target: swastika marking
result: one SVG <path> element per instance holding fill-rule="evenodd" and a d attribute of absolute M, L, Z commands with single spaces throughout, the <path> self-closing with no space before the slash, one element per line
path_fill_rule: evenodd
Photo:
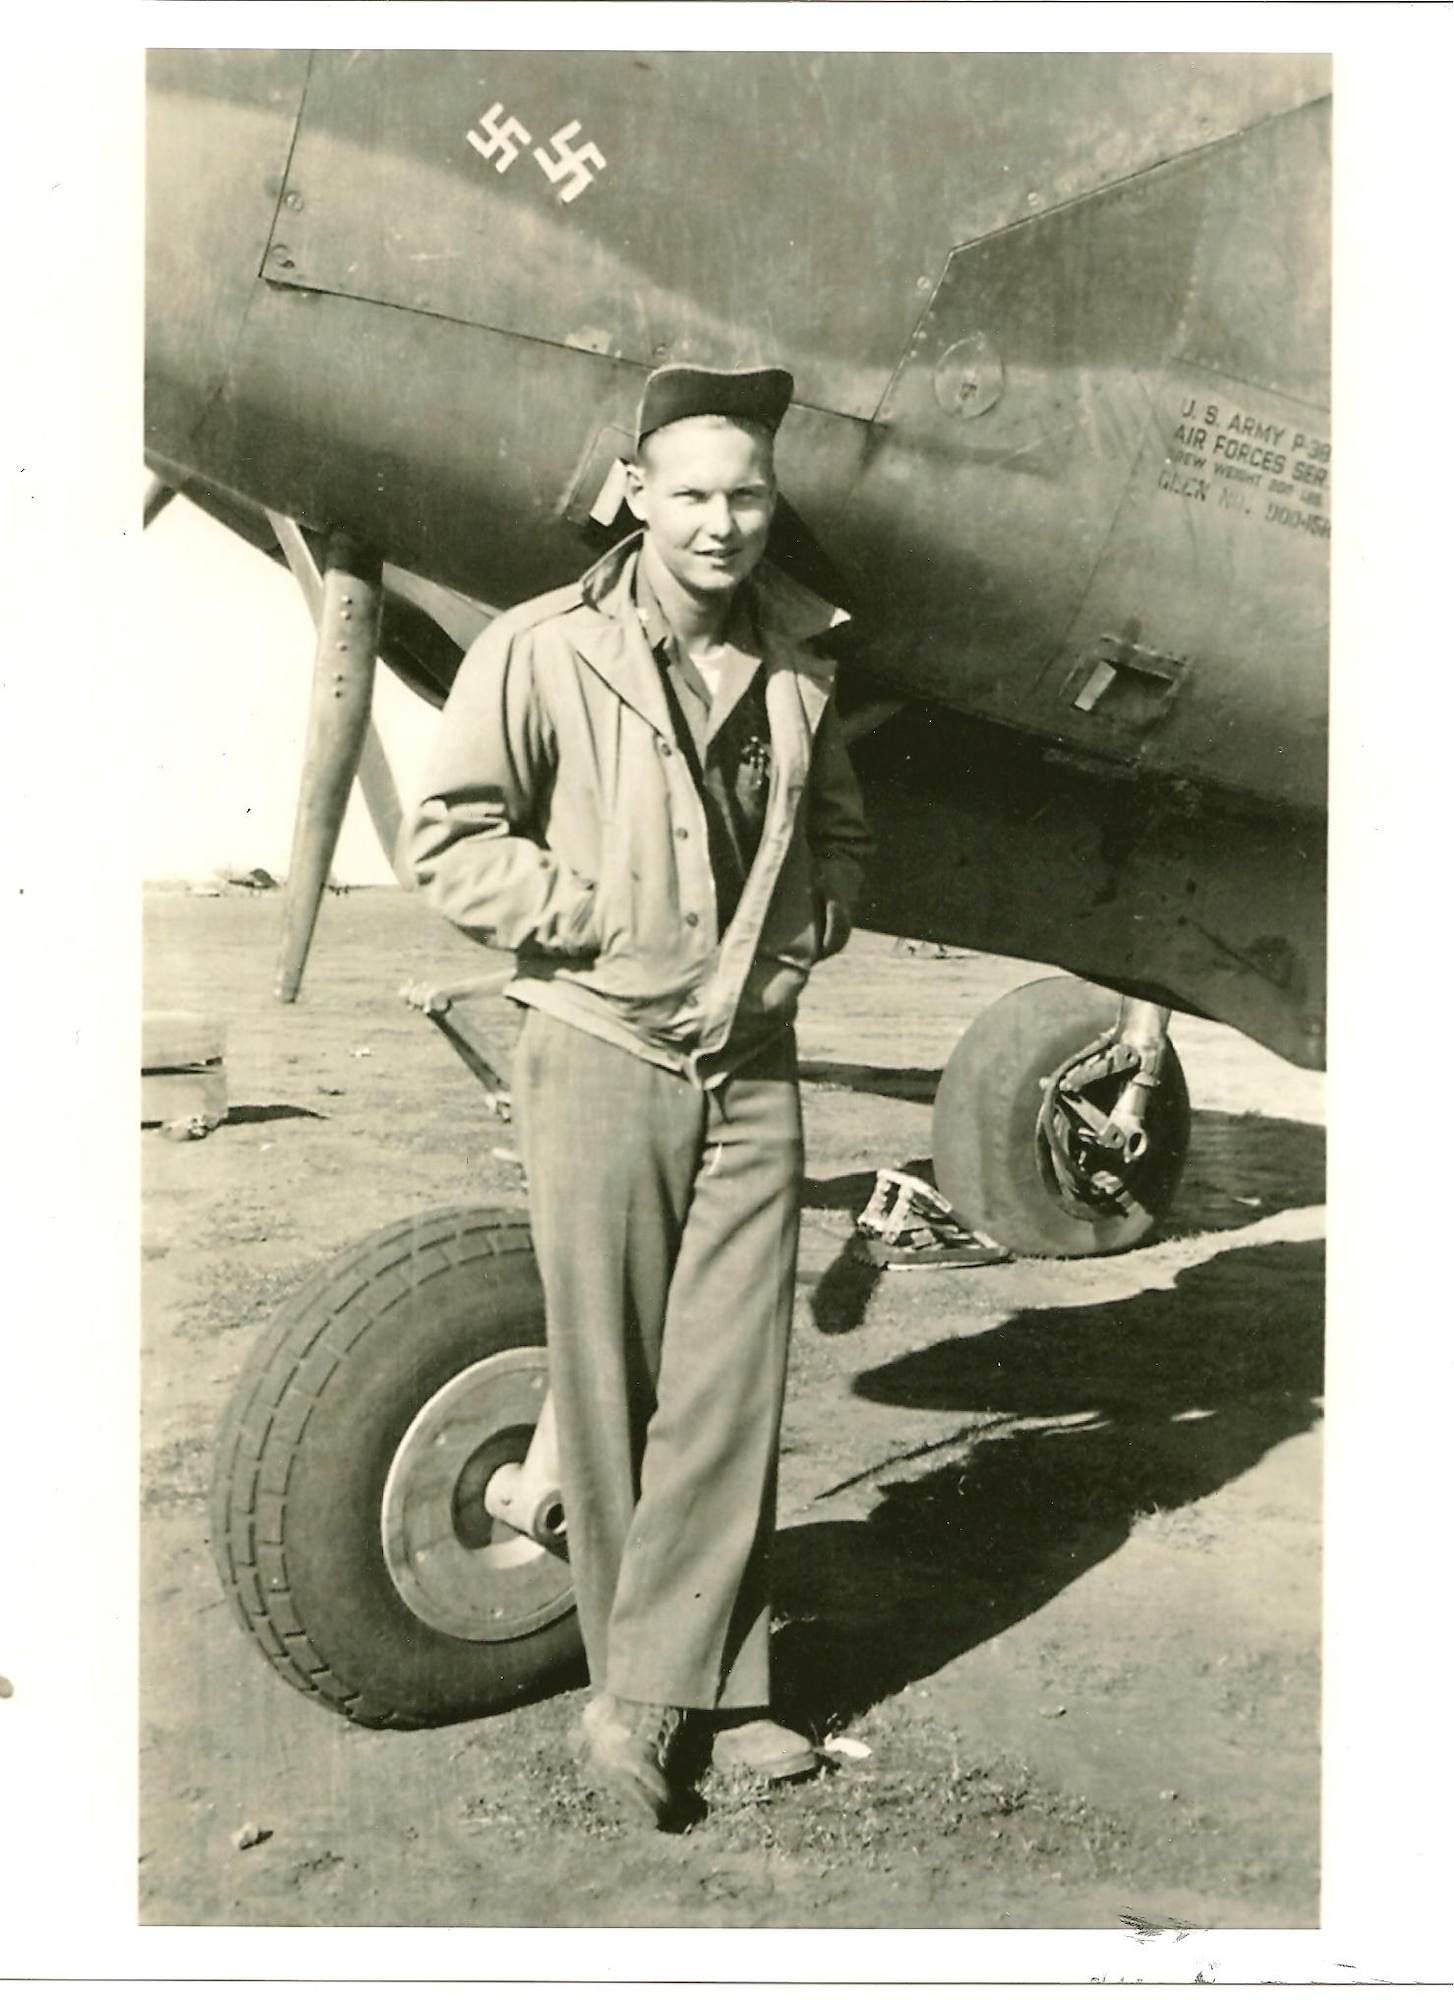
<path fill-rule="evenodd" d="M 503 117 L 503 105 L 497 101 L 477 122 L 488 138 L 488 144 L 474 128 L 465 135 L 470 144 L 488 161 L 492 159 L 497 172 L 502 174 L 517 160 L 522 147 L 529 145 L 532 134 L 514 117 Z"/>
<path fill-rule="evenodd" d="M 559 198 L 563 204 L 573 201 L 607 165 L 605 158 L 592 141 L 576 148 L 572 143 L 581 130 L 580 120 L 573 120 L 551 136 L 550 144 L 556 153 L 554 158 L 542 147 L 535 148 L 534 157 L 553 185 L 560 187 Z"/>

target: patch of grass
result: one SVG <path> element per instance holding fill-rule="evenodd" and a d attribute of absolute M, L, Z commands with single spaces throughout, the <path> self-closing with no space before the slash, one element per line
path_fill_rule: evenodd
<path fill-rule="evenodd" d="M 265 1322 L 316 1272 L 320 1260 L 313 1258 L 293 1262 L 274 1270 L 259 1270 L 255 1264 L 224 1258 L 209 1259 L 206 1289 L 194 1293 L 177 1312 L 177 1318 L 188 1335 L 223 1333 Z"/>
<path fill-rule="evenodd" d="M 1193 1504 L 1178 1508 L 1164 1508 L 1154 1505 L 1136 1514 L 1131 1522 L 1131 1536 L 1151 1540 L 1167 1546 L 1208 1550 L 1214 1546 L 1219 1538 L 1209 1523 L 1205 1510 Z"/>
<path fill-rule="evenodd" d="M 697 1866 L 746 1854 L 817 1879 L 848 1881 L 865 1874 L 892 1874 L 910 1859 L 918 1872 L 1045 1863 L 1059 1868 L 1063 1877 L 1100 1878 L 1123 1866 L 1131 1833 L 1082 1797 L 1069 1797 L 1041 1786 L 1028 1766 L 1006 1758 L 966 1758 L 953 1731 L 886 1704 L 856 1730 L 873 1748 L 870 1760 L 828 1764 L 814 1777 L 778 1786 L 708 1770 L 699 1781 L 699 1801 L 682 1828 Z M 517 1843 L 549 1834 L 557 1841 L 658 1840 L 654 1833 L 624 1827 L 609 1802 L 593 1794 L 577 1768 L 567 1718 L 570 1696 L 565 1707 L 534 1711 L 506 1757 L 500 1735 L 491 1732 L 491 1789 L 475 1782 L 459 1800 L 458 1817 L 469 1832 Z"/>
<path fill-rule="evenodd" d="M 1027 1766 L 1006 1760 L 963 1761 L 954 1736 L 927 1723 L 889 1721 L 880 1714 L 872 1726 L 873 1758 L 869 1762 L 827 1769 L 814 1780 L 776 1790 L 710 1774 L 702 1789 L 710 1812 L 696 1836 L 730 1851 L 765 1850 L 818 1863 L 821 1869 L 891 1867 L 906 1856 L 951 1858 L 1052 1857 L 1097 1874 L 1109 1868 L 1126 1843 L 1126 1831 L 1082 1798 L 1069 1798 L 1040 1788 Z"/>
<path fill-rule="evenodd" d="M 1028 1767 L 1006 1760 L 964 1761 L 950 1731 L 887 1711 L 877 1712 L 869 1728 L 874 1757 L 865 1763 L 828 1765 L 815 1777 L 780 1786 L 708 1770 L 700 1782 L 701 1809 L 684 1829 L 697 1856 L 757 1854 L 809 1870 L 815 1877 L 891 1870 L 906 1857 L 950 1863 L 1047 1857 L 1097 1875 L 1111 1870 L 1128 1842 L 1125 1830 L 1082 1798 L 1067 1798 L 1040 1788 Z M 464 1799 L 461 1813 L 470 1825 L 519 1833 L 531 1827 L 592 1838 L 621 1832 L 610 1808 L 585 1788 L 564 1745 L 557 1738 L 527 1757 L 515 1782 L 496 1795 Z"/>
<path fill-rule="evenodd" d="M 170 1515 L 194 1511 L 206 1506 L 212 1474 L 212 1451 L 210 1438 L 187 1437 L 144 1451 L 140 1465 L 142 1505 L 153 1515 Z"/>
<path fill-rule="evenodd" d="M 470 1747 L 492 1752 L 492 1775 L 496 1781 L 490 1791 L 473 1790 L 460 1799 L 459 1818 L 470 1831 L 508 1831 L 515 1834 L 578 1834 L 596 1838 L 621 1831 L 612 1807 L 588 1788 L 579 1772 L 574 1745 L 574 1723 L 578 1698 L 570 1696 L 511 1718 L 518 1730 L 508 1762 L 499 1755 L 505 1744 L 495 1731 L 484 1732 Z"/>

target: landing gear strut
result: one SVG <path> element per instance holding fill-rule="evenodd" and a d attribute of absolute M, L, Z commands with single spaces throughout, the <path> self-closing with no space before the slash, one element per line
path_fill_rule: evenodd
<path fill-rule="evenodd" d="M 275 990 L 279 1000 L 295 1001 L 348 799 L 369 728 L 383 601 L 380 560 L 341 534 L 330 539 L 322 575 L 309 602 L 317 620 L 317 643 L 304 766 L 287 881 L 285 927 Z"/>

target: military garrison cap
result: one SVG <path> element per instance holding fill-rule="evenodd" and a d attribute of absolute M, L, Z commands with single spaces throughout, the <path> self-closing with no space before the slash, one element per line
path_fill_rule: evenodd
<path fill-rule="evenodd" d="M 644 387 L 638 414 L 637 446 L 651 433 L 679 420 L 700 416 L 721 416 L 758 424 L 775 434 L 793 397 L 793 375 L 781 368 L 715 370 L 684 364 L 670 364 L 651 373 Z"/>

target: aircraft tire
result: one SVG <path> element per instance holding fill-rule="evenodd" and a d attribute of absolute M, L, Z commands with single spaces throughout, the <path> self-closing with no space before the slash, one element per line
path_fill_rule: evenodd
<path fill-rule="evenodd" d="M 1064 1258 L 1109 1254 L 1131 1248 L 1149 1235 L 1171 1206 L 1185 1161 L 1190 1135 L 1190 1109 L 1184 1075 L 1174 1049 L 1168 1045 L 1159 1087 L 1150 1100 L 1146 1120 L 1149 1145 L 1145 1158 L 1123 1176 L 1132 1203 L 1125 1213 L 1067 1199 L 1057 1182 L 1038 1123 L 1046 1078 L 1116 1021 L 1117 996 L 1072 977 L 1058 976 L 1022 985 L 984 1010 L 961 1038 L 943 1072 L 933 1110 L 933 1157 L 938 1188 L 968 1222 L 1019 1255 Z"/>
<path fill-rule="evenodd" d="M 484 1483 L 495 1466 L 523 1456 L 546 1382 L 543 1297 L 526 1221 L 508 1211 L 455 1208 L 415 1217 L 383 1229 L 332 1261 L 272 1322 L 243 1370 L 220 1434 L 212 1497 L 212 1554 L 234 1612 L 283 1678 L 301 1692 L 367 1727 L 413 1728 L 468 1718 L 567 1683 L 582 1650 L 565 1559 L 490 1520 L 481 1503 Z M 411 1542 L 400 1555 L 398 1523 L 416 1502 L 426 1507 L 423 1557 Z M 439 1559 L 444 1590 L 432 1600 L 425 1556 Z"/>

